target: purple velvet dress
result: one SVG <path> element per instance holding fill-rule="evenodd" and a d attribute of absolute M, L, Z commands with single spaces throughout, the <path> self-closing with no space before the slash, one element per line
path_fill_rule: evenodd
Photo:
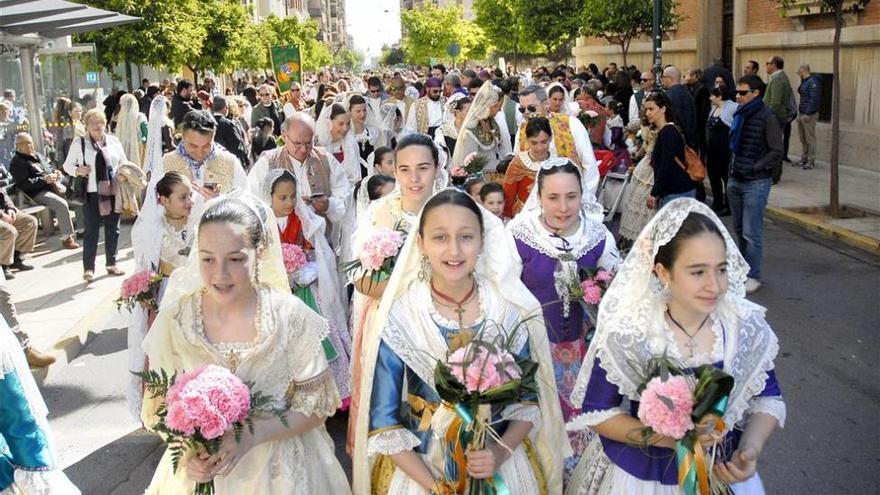
<path fill-rule="evenodd" d="M 586 317 L 580 304 L 562 302 L 555 288 L 554 275 L 558 261 L 515 236 L 515 243 L 523 264 L 522 281 L 541 304 L 547 328 L 557 388 L 564 419 L 566 422 L 581 412 L 580 405 L 571 404 L 570 398 L 588 347 L 586 339 L 587 332 L 592 324 Z M 566 461 L 566 474 L 570 474 L 587 445 L 589 431 L 568 432 L 575 455 Z M 604 239 L 576 259 L 578 268 L 595 268 L 605 249 L 606 243 Z M 563 304 L 569 304 L 567 318 L 563 313 Z"/>

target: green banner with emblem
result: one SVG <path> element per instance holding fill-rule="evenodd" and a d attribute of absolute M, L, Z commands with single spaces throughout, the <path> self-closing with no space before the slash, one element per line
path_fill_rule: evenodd
<path fill-rule="evenodd" d="M 282 93 L 287 92 L 290 88 L 293 81 L 302 85 L 302 61 L 300 48 L 297 46 L 278 46 L 269 48 L 270 50 L 273 72 L 279 88 Z"/>

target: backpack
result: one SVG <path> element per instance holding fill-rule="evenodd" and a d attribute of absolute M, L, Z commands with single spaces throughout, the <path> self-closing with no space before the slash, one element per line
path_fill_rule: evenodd
<path fill-rule="evenodd" d="M 794 92 L 793 88 L 789 92 L 789 97 L 786 104 L 786 114 L 785 118 L 787 123 L 794 121 L 798 114 L 798 106 Z"/>
<path fill-rule="evenodd" d="M 685 171 L 686 171 L 692 181 L 700 183 L 704 180 L 707 174 L 706 168 L 702 160 L 696 151 L 689 146 L 685 145 L 685 161 L 683 162 L 679 157 L 675 157 L 676 163 Z"/>

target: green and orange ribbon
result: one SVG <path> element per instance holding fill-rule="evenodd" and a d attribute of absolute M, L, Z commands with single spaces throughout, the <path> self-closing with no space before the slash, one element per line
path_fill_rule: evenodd
<path fill-rule="evenodd" d="M 689 448 L 682 440 L 677 440 L 675 446 L 678 469 L 678 483 L 686 495 L 710 495 L 709 475 L 705 457 L 702 446 L 695 443 Z M 724 396 L 715 403 L 706 416 L 715 415 L 715 431 L 722 433 L 726 426 L 722 418 L 727 408 L 728 396 Z"/>

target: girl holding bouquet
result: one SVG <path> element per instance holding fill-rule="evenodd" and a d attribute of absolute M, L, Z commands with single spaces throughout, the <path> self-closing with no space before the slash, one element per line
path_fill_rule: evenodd
<path fill-rule="evenodd" d="M 321 343 L 329 331 L 328 322 L 291 294 L 282 260 L 278 231 L 271 211 L 254 197 L 222 197 L 208 202 L 199 220 L 193 248 L 185 266 L 174 272 L 155 323 L 143 343 L 152 370 L 173 373 L 191 372 L 208 363 L 226 368 L 250 386 L 250 391 L 271 397 L 275 408 L 286 409 L 284 423 L 273 417 L 254 418 L 254 431 L 244 428 L 238 441 L 230 425 L 216 454 L 186 454 L 174 472 L 171 451 L 165 451 L 146 494 L 191 495 L 197 482 L 204 483 L 213 479 L 217 495 L 249 493 L 270 494 L 350 493 L 344 473 L 334 454 L 333 446 L 323 422 L 340 407 L 340 398 Z M 144 400 L 143 419 L 148 428 L 156 424 L 158 408 L 162 406 L 163 397 Z"/>
<path fill-rule="evenodd" d="M 446 186 L 447 174 L 438 166 L 439 152 L 432 140 L 427 135 L 415 133 L 401 138 L 395 151 L 394 162 L 394 174 L 397 181 L 393 192 L 371 203 L 366 213 L 360 220 L 353 241 L 356 256 L 361 245 L 379 229 L 400 230 L 408 234 L 415 224 L 419 211 L 433 192 Z M 354 273 L 352 280 L 355 290 L 352 302 L 352 329 L 353 333 L 352 366 L 352 399 L 348 430 L 347 450 L 352 453 L 361 377 L 361 367 L 362 343 L 365 333 L 372 330 L 371 320 L 387 285 L 387 276 L 374 277 L 362 271 Z"/>
<path fill-rule="evenodd" d="M 484 480 L 499 476 L 512 494 L 562 493 L 562 457 L 568 453 L 550 360 L 548 343 L 537 301 L 518 280 L 511 262 L 514 247 L 499 218 L 478 207 L 468 195 L 456 190 L 444 190 L 429 200 L 423 209 L 417 225 L 406 241 L 379 307 L 372 332 L 366 336 L 354 459 L 354 492 L 364 494 L 405 494 L 452 493 L 452 483 L 465 477 Z M 434 372 L 439 362 L 447 362 L 447 355 L 477 336 L 484 342 L 503 335 L 509 339 L 507 351 L 519 357 L 528 357 L 538 363 L 536 391 L 505 407 L 492 406 L 491 423 L 500 439 L 489 440 L 483 449 L 467 449 L 458 456 L 448 439 L 449 431 L 456 431 L 455 415 L 448 404 L 441 403 Z"/>
<path fill-rule="evenodd" d="M 314 311 L 328 319 L 330 326 L 328 339 L 324 341 L 325 353 L 342 400 L 342 410 L 347 409 L 350 401 L 350 363 L 351 341 L 339 290 L 336 257 L 325 238 L 325 220 L 308 208 L 297 193 L 296 180 L 292 172 L 285 169 L 273 169 L 267 172 L 263 189 L 263 199 L 271 206 L 279 232 L 281 243 L 296 245 L 305 255 L 306 263 L 287 274 L 294 293 Z"/>
<path fill-rule="evenodd" d="M 175 171 L 154 176 L 155 183 L 149 188 L 144 205 L 132 229 L 132 245 L 138 273 L 148 270 L 156 272 L 164 277 L 155 296 L 156 307 L 136 306 L 132 311 L 132 319 L 128 330 L 129 370 L 133 372 L 143 372 L 146 366 L 145 357 L 141 344 L 156 316 L 156 309 L 164 294 L 170 276 L 176 269 L 185 264 L 193 242 L 192 207 L 192 189 L 189 179 Z M 140 377 L 133 375 L 126 393 L 128 405 L 135 418 L 140 419 L 143 395 L 143 385 Z"/>
<path fill-rule="evenodd" d="M 574 429 L 589 428 L 598 433 L 583 456 L 567 492 L 571 494 L 605 493 L 614 495 L 638 493 L 674 495 L 691 492 L 679 487 L 676 437 L 657 434 L 641 438 L 650 411 L 640 409 L 640 401 L 649 402 L 643 391 L 651 362 L 659 358 L 668 360 L 684 371 L 708 364 L 733 378 L 733 387 L 712 428 L 688 425 L 696 435 L 695 449 L 708 449 L 706 474 L 713 489 L 728 485 L 736 495 L 765 493 L 755 464 L 773 430 L 784 425 L 786 409 L 773 366 L 780 345 L 765 318 L 765 309 L 745 299 L 744 283 L 749 268 L 723 224 L 709 207 L 692 199 L 676 199 L 657 212 L 639 236 L 600 305 L 598 328 L 586 357 L 571 400 L 582 405 L 583 414 L 567 425 Z"/>
<path fill-rule="evenodd" d="M 593 324 L 586 316 L 576 294 L 581 270 L 601 268 L 613 274 L 619 262 L 619 256 L 613 236 L 599 219 L 583 206 L 583 185 L 579 169 L 565 158 L 553 157 L 542 163 L 535 177 L 535 186 L 526 208 L 509 223 L 508 230 L 516 241 L 516 262 L 522 267 L 521 280 L 541 304 L 546 323 L 557 387 L 564 419 L 568 421 L 580 412 L 579 404 L 570 403 L 569 399 L 587 349 L 587 332 Z M 588 442 L 584 432 L 570 432 L 569 436 L 575 456 L 566 461 L 566 477 L 573 471 Z"/>

